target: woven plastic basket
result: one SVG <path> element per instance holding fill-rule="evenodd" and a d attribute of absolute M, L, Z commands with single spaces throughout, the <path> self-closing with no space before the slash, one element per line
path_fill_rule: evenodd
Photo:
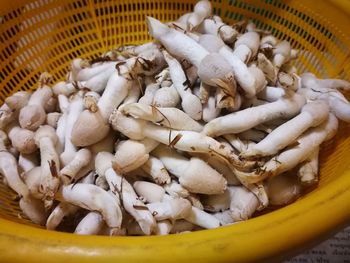
<path fill-rule="evenodd" d="M 233 226 L 187 234 L 158 237 L 117 237 L 81 236 L 44 230 L 22 217 L 14 193 L 4 185 L 0 183 L 0 262 L 52 262 L 56 261 L 75 262 L 112 262 L 111 258 L 119 262 L 163 262 L 168 261 L 235 262 L 267 260 L 287 257 L 304 248 L 313 245 L 350 222 L 350 147 L 349 126 L 341 125 L 337 138 L 323 147 L 321 154 L 321 177 L 319 187 L 293 204 L 273 212 Z M 92 58 L 109 49 L 129 43 L 140 43 L 150 40 L 145 23 L 145 16 L 149 15 L 165 21 L 173 20 L 193 7 L 193 1 L 175 0 L 164 1 L 146 0 L 135 1 L 75 0 L 70 1 L 38 0 L 0 1 L 0 79 L 1 83 L 0 100 L 19 90 L 28 90 L 34 88 L 40 72 L 49 71 L 59 80 L 64 78 L 71 60 L 77 57 Z M 322 77 L 337 77 L 350 80 L 350 1 L 304 1 L 252 0 L 248 1 L 232 0 L 214 0 L 212 4 L 216 13 L 229 23 L 246 18 L 252 19 L 260 28 L 272 31 L 275 36 L 289 40 L 294 47 L 302 51 L 297 66 L 300 72 L 311 71 Z"/>

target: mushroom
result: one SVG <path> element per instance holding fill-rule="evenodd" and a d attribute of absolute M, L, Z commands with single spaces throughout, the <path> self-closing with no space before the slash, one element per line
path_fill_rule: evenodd
<path fill-rule="evenodd" d="M 46 208 L 48 209 L 52 206 L 55 194 L 58 190 L 59 184 L 58 170 L 60 166 L 60 163 L 58 155 L 55 149 L 55 144 L 57 143 L 58 139 L 54 129 L 51 126 L 45 125 L 39 128 L 36 132 L 35 137 L 35 142 L 39 149 L 40 147 L 41 166 L 41 170 L 39 191 L 42 195 L 42 199 L 44 202 Z"/>

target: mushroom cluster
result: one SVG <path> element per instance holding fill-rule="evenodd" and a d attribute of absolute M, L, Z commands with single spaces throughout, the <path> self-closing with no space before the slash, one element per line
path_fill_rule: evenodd
<path fill-rule="evenodd" d="M 350 89 L 350 82 L 336 79 L 319 79 L 311 73 L 298 74 L 293 64 L 298 55 L 287 40 L 279 41 L 269 32 L 258 30 L 250 20 L 228 25 L 214 15 L 209 1 L 201 0 L 195 6 L 193 12 L 185 14 L 176 21 L 163 23 L 152 17 L 146 17 L 149 32 L 156 41 L 137 46 L 130 45 L 113 49 L 90 61 L 79 58 L 72 61 L 66 80 L 52 85 L 53 79 L 49 73 L 41 74 L 36 91 L 32 93 L 20 91 L 7 98 L 1 107 L 0 124 L 0 170 L 4 182 L 18 194 L 23 214 L 37 224 L 45 225 L 47 229 L 61 229 L 65 222 L 70 222 L 69 230 L 78 234 L 121 235 L 160 235 L 212 228 L 235 223 L 251 218 L 255 212 L 270 206 L 286 205 L 298 198 L 305 188 L 318 183 L 318 157 L 321 144 L 336 135 L 339 120 L 350 122 L 350 105 L 341 91 Z"/>

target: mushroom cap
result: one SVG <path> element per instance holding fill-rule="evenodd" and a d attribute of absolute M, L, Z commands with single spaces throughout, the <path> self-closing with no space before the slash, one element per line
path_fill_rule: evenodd
<path fill-rule="evenodd" d="M 119 142 L 115 150 L 115 155 L 113 159 L 113 168 L 117 168 L 123 172 L 129 172 L 139 167 L 147 161 L 149 157 L 149 155 L 145 148 L 145 146 L 140 142 L 133 140 L 125 140 L 127 141 Z"/>
<path fill-rule="evenodd" d="M 46 118 L 46 113 L 43 107 L 39 105 L 27 105 L 21 109 L 19 116 L 19 123 L 21 127 L 27 129 L 35 131 L 41 125 L 45 122 Z"/>
<path fill-rule="evenodd" d="M 156 202 L 160 202 L 164 199 L 165 192 L 164 188 L 156 184 L 144 181 L 135 181 L 133 185 L 134 189 L 138 195 L 144 198 L 145 198 L 146 202 L 151 203 Z"/>
<path fill-rule="evenodd" d="M 297 177 L 293 175 L 282 174 L 277 176 L 276 176 L 269 179 L 267 183 L 267 187 L 268 191 L 269 201 L 271 205 L 285 205 L 290 203 L 296 199 L 300 194 L 301 190 L 301 186 L 298 184 Z"/>
<path fill-rule="evenodd" d="M 180 96 L 179 95 L 175 88 L 172 86 L 162 86 L 161 88 L 156 91 L 153 100 L 153 104 L 158 107 L 176 107 L 180 100 Z"/>
<path fill-rule="evenodd" d="M 273 48 L 273 53 L 274 55 L 279 54 L 283 55 L 284 57 L 289 58 L 291 54 L 291 46 L 289 42 L 289 41 L 284 40 L 282 41 L 276 45 L 274 49 Z"/>
<path fill-rule="evenodd" d="M 6 98 L 5 101 L 6 104 L 13 110 L 17 110 L 25 106 L 27 103 L 31 95 L 29 92 L 25 91 L 20 91 L 18 92 L 17 92 L 11 96 Z"/>
<path fill-rule="evenodd" d="M 199 44 L 203 46 L 207 51 L 211 53 L 220 51 L 221 46 L 222 48 L 225 44 L 222 40 L 222 39 L 214 35 L 210 34 L 204 34 L 199 37 Z"/>
<path fill-rule="evenodd" d="M 200 120 L 202 117 L 202 105 L 199 98 L 191 93 L 188 93 L 187 95 L 183 97 L 182 102 L 181 104 L 183 109 L 192 119 L 196 120 Z"/>
<path fill-rule="evenodd" d="M 109 125 L 104 120 L 99 111 L 95 112 L 91 112 L 85 109 L 79 116 L 75 123 L 74 123 L 71 135 L 71 139 L 72 143 L 76 146 L 80 146 L 82 147 L 94 144 L 106 137 L 109 131 Z"/>
<path fill-rule="evenodd" d="M 34 132 L 26 129 L 19 128 L 16 134 L 15 138 L 13 138 L 12 143 L 13 146 L 21 153 L 26 154 L 30 154 L 36 151 L 37 147 L 34 140 L 35 134 Z"/>
<path fill-rule="evenodd" d="M 231 76 L 233 79 L 233 75 L 232 68 L 228 62 L 227 62 L 223 56 L 218 53 L 210 53 L 202 60 L 198 68 L 198 75 L 200 79 L 204 82 L 209 85 L 216 86 L 217 83 L 213 80 L 217 79 L 224 80 L 228 80 Z"/>
<path fill-rule="evenodd" d="M 206 0 L 201 0 L 196 3 L 194 7 L 194 12 L 202 16 L 204 16 L 206 17 L 211 15 L 212 11 L 212 7 L 210 1 Z"/>
<path fill-rule="evenodd" d="M 258 33 L 254 32 L 250 31 L 252 32 L 247 32 L 240 36 L 236 42 L 235 43 L 235 48 L 239 46 L 240 45 L 244 45 L 248 47 L 252 52 L 253 53 L 252 56 L 255 56 L 259 48 L 260 41 L 260 37 Z"/>
<path fill-rule="evenodd" d="M 194 193 L 209 194 L 218 194 L 223 193 L 226 188 L 227 182 L 225 178 L 215 170 L 211 167 L 204 161 L 199 158 L 194 157 L 190 159 L 190 164 L 185 170 L 183 174 L 179 179 L 180 184 L 185 187 L 189 191 Z"/>
<path fill-rule="evenodd" d="M 162 23 L 158 20 L 152 17 L 148 16 L 147 15 L 146 20 L 148 26 L 149 34 L 153 36 L 155 39 L 159 40 L 162 36 L 170 31 L 170 28 L 166 25 Z"/>
<path fill-rule="evenodd" d="M 40 141 L 42 138 L 50 138 L 55 146 L 58 140 L 58 136 L 56 134 L 55 129 L 48 125 L 42 125 L 44 126 L 40 126 L 40 127 L 36 132 L 34 137 L 35 141 L 35 142 L 38 146 Z"/>

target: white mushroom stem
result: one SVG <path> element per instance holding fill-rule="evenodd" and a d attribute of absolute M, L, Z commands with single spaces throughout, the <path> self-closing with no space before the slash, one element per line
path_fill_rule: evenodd
<path fill-rule="evenodd" d="M 97 65 L 93 67 L 87 67 L 79 71 L 75 80 L 78 81 L 87 81 L 100 74 L 104 72 L 107 72 L 111 70 L 109 69 L 115 69 L 116 62 L 106 62 L 99 65 Z"/>
<path fill-rule="evenodd" d="M 29 196 L 25 198 L 24 197 L 20 199 L 19 204 L 19 206 L 24 214 L 34 223 L 40 225 L 44 225 L 47 215 L 45 208 L 42 201 L 34 198 L 30 196 Z"/>
<path fill-rule="evenodd" d="M 78 211 L 79 207 L 68 203 L 62 202 L 61 202 L 54 208 L 47 219 L 46 224 L 46 228 L 50 230 L 52 230 L 56 229 L 61 222 L 62 222 L 63 218 L 76 213 Z"/>
<path fill-rule="evenodd" d="M 246 63 L 252 58 L 256 56 L 258 49 L 259 49 L 260 39 L 259 35 L 255 32 L 246 32 L 238 38 L 236 42 L 235 42 L 233 54 L 237 57 L 242 61 Z"/>
<path fill-rule="evenodd" d="M 282 97 L 287 95 L 285 89 L 278 87 L 266 86 L 264 89 L 257 94 L 257 98 L 263 100 L 270 102 L 272 102 L 282 98 Z"/>
<path fill-rule="evenodd" d="M 144 181 L 138 181 L 134 182 L 133 187 L 138 196 L 139 196 L 146 201 L 145 202 L 149 203 L 160 202 L 164 199 L 165 193 L 165 191 L 163 187 L 156 184 Z"/>
<path fill-rule="evenodd" d="M 204 34 L 208 34 L 215 35 L 215 36 L 219 35 L 222 40 L 226 43 L 229 44 L 233 44 L 239 34 L 235 29 L 228 25 L 223 23 L 222 21 L 217 21 L 214 19 L 205 19 L 197 28 L 197 32 Z"/>
<path fill-rule="evenodd" d="M 150 121 L 156 124 L 174 129 L 181 130 L 188 130 L 200 132 L 203 128 L 202 125 L 197 122 L 184 112 L 176 108 L 169 108 L 150 106 L 144 104 L 138 103 L 133 103 L 131 104 L 124 105 L 118 109 L 126 115 L 131 115 L 132 117 Z"/>
<path fill-rule="evenodd" d="M 316 147 L 316 148 L 307 159 L 300 166 L 297 173 L 300 183 L 307 186 L 312 185 L 318 182 L 319 162 L 319 147 Z"/>
<path fill-rule="evenodd" d="M 90 212 L 80 221 L 75 230 L 74 233 L 80 235 L 95 235 L 99 234 L 101 230 L 104 225 L 104 221 L 101 214 L 97 212 L 91 211 L 93 212 Z"/>
<path fill-rule="evenodd" d="M 286 205 L 292 202 L 298 198 L 301 193 L 301 186 L 298 182 L 298 178 L 293 174 L 280 174 L 280 175 L 270 178 L 267 181 L 266 186 L 269 198 L 269 203 L 272 205 L 278 205 L 276 206 Z"/>
<path fill-rule="evenodd" d="M 141 94 L 141 90 L 140 83 L 138 81 L 134 81 L 132 86 L 130 88 L 127 97 L 124 99 L 123 104 L 124 105 L 130 104 L 132 103 L 136 103 L 139 99 Z"/>
<path fill-rule="evenodd" d="M 174 199 L 164 200 L 160 202 L 156 202 L 150 203 L 146 205 L 154 217 L 157 221 L 168 219 L 174 220 L 181 219 L 188 217 L 191 211 L 192 206 L 189 200 L 182 198 L 176 198 Z"/>
<path fill-rule="evenodd" d="M 280 42 L 274 47 L 273 52 L 274 57 L 273 58 L 273 63 L 278 69 L 286 62 L 290 59 L 291 51 L 291 47 L 289 42 L 285 40 L 284 40 Z"/>
<path fill-rule="evenodd" d="M 19 175 L 18 170 L 17 160 L 9 152 L 5 151 L 0 151 L 0 173 L 4 176 L 9 187 L 15 191 L 18 195 L 24 198 L 27 198 L 29 194 L 28 186 L 24 183 Z"/>
<path fill-rule="evenodd" d="M 226 210 L 222 212 L 217 212 L 212 214 L 215 218 L 219 220 L 221 225 L 229 225 L 235 223 L 235 221 L 232 217 L 232 214 L 230 210 Z"/>
<path fill-rule="evenodd" d="M 160 220 L 162 221 L 158 221 L 157 224 L 155 232 L 156 235 L 165 235 L 169 234 L 171 230 L 173 227 L 173 223 L 169 220 Z"/>
<path fill-rule="evenodd" d="M 248 158 L 251 157 L 258 157 L 271 155 L 276 154 L 280 150 L 291 144 L 293 144 L 298 137 L 309 128 L 318 126 L 327 119 L 329 114 L 329 110 L 328 105 L 324 102 L 320 101 L 316 102 L 310 102 L 303 106 L 301 113 L 296 116 L 275 129 L 262 140 L 258 143 L 252 146 L 246 151 L 241 153 L 241 156 Z"/>
<path fill-rule="evenodd" d="M 181 185 L 191 192 L 195 193 L 210 194 L 222 193 L 226 187 L 226 181 L 222 175 L 212 168 L 204 161 L 199 158 L 193 157 L 190 159 L 186 158 L 164 146 L 160 145 L 155 149 L 152 153 L 160 159 L 168 171 L 172 174 L 178 177 Z"/>
<path fill-rule="evenodd" d="M 98 74 L 93 76 L 89 79 L 85 81 L 80 83 L 80 87 L 82 88 L 86 88 L 94 92 L 101 93 L 105 90 L 107 83 L 111 75 L 114 74 L 115 70 L 115 67 L 116 63 L 112 63 L 110 66 L 103 71 Z M 94 69 L 96 68 L 91 68 Z"/>
<path fill-rule="evenodd" d="M 158 146 L 159 142 L 152 139 L 145 138 L 145 139 L 138 141 L 132 140 L 122 141 L 117 144 L 115 151 L 116 152 L 112 162 L 113 168 L 123 174 L 124 173 L 134 170 L 140 167 L 148 160 L 149 156 L 149 152 Z"/>
<path fill-rule="evenodd" d="M 236 171 L 236 175 L 239 177 L 242 182 L 246 182 L 251 183 L 259 182 L 265 178 L 275 176 L 284 172 L 288 171 L 307 159 L 310 155 L 319 145 L 326 140 L 328 140 L 334 136 L 337 130 L 338 126 L 338 120 L 333 114 L 329 114 L 328 120 L 324 122 L 320 125 L 314 128 L 310 129 L 300 136 L 297 141 L 298 144 L 295 146 L 285 150 L 271 159 L 256 171 L 249 173 L 247 173 Z"/>
<path fill-rule="evenodd" d="M 82 168 L 90 163 L 91 159 L 91 152 L 87 149 L 83 148 L 78 151 L 70 162 L 60 170 L 59 175 L 62 181 L 65 185 L 69 184 L 75 181 L 75 179 L 78 173 Z"/>
<path fill-rule="evenodd" d="M 28 102 L 30 98 L 31 94 L 29 92 L 25 91 L 19 91 L 6 98 L 5 101 L 6 105 L 13 111 L 17 111 L 24 107 Z"/>
<path fill-rule="evenodd" d="M 18 162 L 18 166 L 20 170 L 23 173 L 27 172 L 33 168 L 39 165 L 39 159 L 37 155 L 38 154 L 20 154 L 19 157 Z M 22 173 L 21 176 L 22 178 Z"/>
<path fill-rule="evenodd" d="M 117 110 L 111 116 L 110 121 L 112 125 L 113 129 L 117 130 L 132 139 L 138 140 L 146 138 L 150 138 L 180 150 L 188 152 L 206 152 L 228 160 L 234 163 L 234 165 L 240 166 L 242 164 L 236 155 L 233 154 L 230 149 L 223 145 L 213 138 L 206 136 L 197 132 L 189 131 L 182 131 L 172 130 L 168 128 L 158 126 L 142 120 L 127 117 Z"/>
<path fill-rule="evenodd" d="M 80 207 L 92 211 L 96 211 L 100 212 L 103 218 L 106 222 L 108 226 L 118 231 L 121 226 L 121 217 L 118 211 L 120 211 L 119 205 L 114 197 L 104 190 L 95 185 L 78 183 L 73 185 L 62 186 L 56 196 L 57 199 Z"/>
<path fill-rule="evenodd" d="M 177 198 L 181 197 L 183 198 L 187 198 L 190 194 L 187 189 L 186 189 L 180 184 L 173 180 L 170 183 L 163 186 L 164 190 L 172 197 Z"/>
<path fill-rule="evenodd" d="M 143 104 L 150 105 L 151 105 L 154 99 L 155 94 L 158 89 L 160 88 L 160 84 L 156 83 L 152 83 L 148 85 L 147 85 L 144 91 L 144 93 L 142 97 L 140 98 L 138 102 Z"/>
<path fill-rule="evenodd" d="M 36 151 L 37 149 L 37 145 L 36 147 L 34 137 L 35 133 L 33 131 L 26 129 L 24 129 L 19 126 L 16 126 L 19 124 L 14 123 L 9 126 L 9 127 L 7 131 L 8 132 L 8 136 L 11 141 L 13 147 L 21 153 L 26 154 L 30 154 Z"/>
<path fill-rule="evenodd" d="M 84 107 L 82 94 L 78 93 L 76 94 L 75 94 L 70 103 L 69 106 L 66 125 L 65 128 L 65 139 L 64 150 L 60 155 L 60 159 L 62 163 L 63 166 L 67 165 L 74 157 L 77 151 L 77 147 L 72 143 L 72 133 L 73 127 L 79 116 L 83 111 Z"/>
<path fill-rule="evenodd" d="M 55 130 L 57 127 L 57 125 L 59 120 L 62 115 L 62 113 L 56 112 L 50 112 L 52 113 L 48 113 L 46 117 L 46 124 L 54 128 Z"/>
<path fill-rule="evenodd" d="M 186 75 L 182 68 L 181 64 L 172 56 L 167 52 L 163 49 L 163 54 L 166 61 L 169 66 L 170 74 L 174 86 L 179 94 L 181 98 L 181 105 L 184 112 L 188 114 L 192 119 L 197 120 L 201 119 L 202 113 L 202 106 L 200 101 L 198 97 L 192 94 L 191 90 L 189 88 L 190 83 L 186 83 L 187 79 Z"/>
<path fill-rule="evenodd" d="M 149 174 L 152 178 L 157 184 L 162 185 L 170 183 L 171 179 L 166 169 L 161 161 L 157 158 L 150 155 L 148 159 L 141 167 L 142 170 Z"/>
<path fill-rule="evenodd" d="M 187 20 L 188 29 L 191 31 L 198 26 L 198 25 L 202 23 L 204 19 L 208 18 L 212 13 L 212 9 L 211 4 L 208 0 L 202 0 L 198 2 L 197 2 L 192 13 L 189 16 Z"/>
<path fill-rule="evenodd" d="M 76 86 L 74 82 L 73 83 L 62 81 L 57 83 L 52 87 L 52 89 L 53 93 L 57 96 L 61 95 L 68 96 L 69 96 L 77 91 Z"/>
<path fill-rule="evenodd" d="M 34 91 L 31 96 L 29 100 L 27 105 L 20 110 L 19 117 L 19 122 L 21 127 L 24 128 L 35 131 L 38 127 L 44 123 L 46 118 L 46 113 L 44 109 L 45 103 L 52 97 L 53 93 L 51 88 L 45 85 L 44 86 Z"/>
<path fill-rule="evenodd" d="M 60 164 L 59 158 L 57 153 L 55 149 L 55 144 L 57 143 L 58 139 L 54 129 L 51 126 L 45 125 L 39 128 L 36 132 L 35 137 L 35 142 L 40 149 L 41 163 L 41 167 L 40 184 L 39 189 L 43 196 L 42 198 L 45 204 L 45 207 L 48 209 L 52 206 L 53 200 L 59 186 L 59 179 L 58 175 Z"/>
<path fill-rule="evenodd" d="M 216 228 L 220 226 L 220 221 L 212 215 L 195 207 L 192 207 L 190 214 L 185 218 L 185 220 L 191 223 L 199 226 L 203 228 L 208 229 Z"/>
<path fill-rule="evenodd" d="M 259 206 L 259 201 L 255 195 L 244 187 L 237 186 L 235 187 L 229 187 L 231 201 L 230 202 L 230 207 L 231 215 L 235 222 L 236 221 L 240 221 L 249 219 L 258 208 Z"/>
<path fill-rule="evenodd" d="M 60 118 L 57 123 L 56 132 L 57 138 L 58 136 L 58 142 L 56 146 L 56 150 L 59 155 L 63 152 L 65 143 L 66 128 L 67 124 L 67 119 L 69 107 L 69 101 L 67 97 L 63 95 L 58 95 L 59 106 L 62 113 L 62 114 Z"/>
<path fill-rule="evenodd" d="M 156 222 L 151 213 L 143 202 L 139 198 L 132 187 L 127 180 L 115 173 L 115 172 L 112 168 L 108 168 L 105 173 L 106 179 L 109 184 L 112 191 L 116 191 L 121 194 L 122 203 L 126 211 L 133 216 L 140 226 L 142 230 L 146 235 L 150 235 L 154 230 L 156 226 Z"/>
<path fill-rule="evenodd" d="M 350 90 L 350 83 L 347 81 L 339 79 L 321 79 L 317 78 L 314 74 L 310 73 L 305 73 L 301 75 L 302 85 L 308 88 L 318 87 L 326 89 L 335 89 L 346 90 Z"/>
<path fill-rule="evenodd" d="M 212 95 L 211 94 L 208 98 L 208 101 L 203 105 L 203 109 L 202 118 L 205 122 L 209 122 L 214 119 L 218 117 L 221 111 L 221 108 L 217 107 L 216 104 L 216 96 Z"/>
<path fill-rule="evenodd" d="M 293 94 L 292 96 L 259 106 L 249 108 L 217 118 L 211 121 L 205 125 L 203 130 L 203 134 L 214 137 L 220 135 L 234 133 L 238 133 L 249 129 L 261 123 L 281 117 L 290 117 L 295 115 L 299 113 L 301 108 L 305 103 L 305 97 L 298 94 Z"/>
<path fill-rule="evenodd" d="M 180 97 L 178 93 L 173 85 L 172 85 L 168 87 L 163 87 L 157 90 L 154 95 L 153 100 L 151 104 L 156 106 L 159 107 L 177 107 L 180 101 Z"/>

